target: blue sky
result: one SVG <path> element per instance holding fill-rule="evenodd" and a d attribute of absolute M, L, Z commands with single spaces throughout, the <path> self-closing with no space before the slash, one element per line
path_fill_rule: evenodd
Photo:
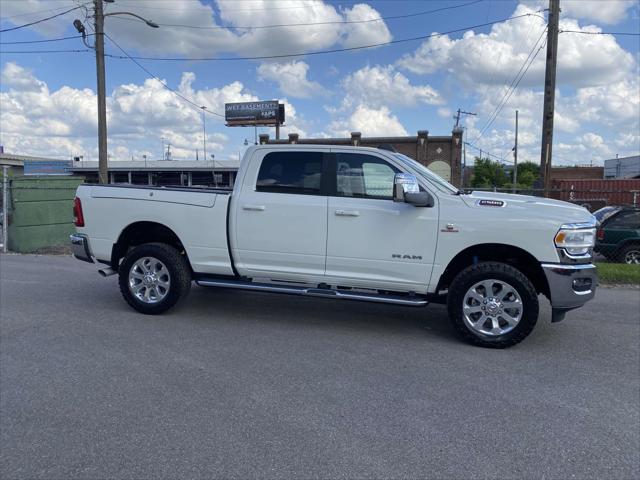
<path fill-rule="evenodd" d="M 186 97 L 222 114 L 224 101 L 279 99 L 287 103 L 287 125 L 283 133 L 296 132 L 303 136 L 343 136 L 356 129 L 366 136 L 414 134 L 424 128 L 434 135 L 450 134 L 456 108 L 478 113 L 464 120 L 468 141 L 510 162 L 515 108 L 520 111 L 520 159 L 539 161 L 544 57 L 544 13 L 532 14 L 547 7 L 547 1 L 398 0 L 392 1 L 251 0 L 239 1 L 179 0 L 119 0 L 107 7 L 106 12 L 126 10 L 160 23 L 207 27 L 198 29 L 164 25 L 154 30 L 142 23 L 110 16 L 106 21 L 106 33 L 131 55 L 182 58 L 272 55 L 353 47 L 461 29 L 449 35 L 358 51 L 271 60 L 209 62 L 140 60 L 142 65 Z M 610 156 L 637 154 L 640 149 L 638 71 L 640 36 L 560 33 L 554 163 L 561 164 L 597 164 Z M 77 155 L 96 160 L 95 89 L 95 60 L 92 53 L 1 54 L 0 143 L 14 153 L 48 155 L 62 158 Z M 107 83 L 109 118 L 109 151 L 113 160 L 160 156 L 162 136 L 174 145 L 174 158 L 194 159 L 196 149 L 202 154 L 202 113 L 162 87 L 130 60 L 107 58 Z M 562 6 L 561 29 L 595 32 L 639 32 L 639 2 L 610 0 L 602 2 L 564 0 Z M 81 3 L 70 0 L 0 0 L 1 29 L 50 16 Z M 253 140 L 253 129 L 227 128 L 219 118 L 207 115 L 207 150 L 219 159 L 233 158 L 244 150 L 243 139 Z M 86 11 L 80 10 L 30 27 L 0 34 L 0 43 L 74 36 L 73 19 L 85 20 Z M 85 49 L 80 39 L 38 44 L 0 44 L 0 51 Z M 528 55 L 541 50 L 496 118 L 480 135 Z M 411 17 L 376 21 L 380 18 L 413 14 L 442 8 L 450 9 Z M 293 24 L 305 25 L 250 30 L 237 27 Z M 477 28 L 468 27 L 520 15 L 524 17 Z M 107 53 L 122 53 L 107 39 Z"/>

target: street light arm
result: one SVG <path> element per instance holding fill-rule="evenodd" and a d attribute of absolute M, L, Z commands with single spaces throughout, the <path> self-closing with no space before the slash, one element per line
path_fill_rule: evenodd
<path fill-rule="evenodd" d="M 118 15 L 127 15 L 135 17 L 146 23 L 149 26 L 153 28 L 159 28 L 159 25 L 138 15 L 134 13 L 128 12 L 110 12 L 112 13 L 107 13 L 103 15 L 104 17 Z"/>

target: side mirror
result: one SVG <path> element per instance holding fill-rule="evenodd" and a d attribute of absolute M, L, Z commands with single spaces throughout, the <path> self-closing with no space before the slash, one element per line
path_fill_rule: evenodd
<path fill-rule="evenodd" d="M 425 191 L 422 191 L 417 193 L 407 193 L 405 196 L 405 202 L 409 204 L 413 205 L 417 207 L 434 207 L 434 200 L 431 194 Z"/>
<path fill-rule="evenodd" d="M 427 191 L 421 191 L 415 175 L 406 173 L 396 173 L 394 177 L 393 194 L 393 198 L 394 202 L 401 202 L 410 204 L 419 207 L 434 207 L 434 199 Z"/>

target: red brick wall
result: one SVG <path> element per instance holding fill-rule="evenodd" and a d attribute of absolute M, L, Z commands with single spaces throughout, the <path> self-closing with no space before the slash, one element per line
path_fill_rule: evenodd
<path fill-rule="evenodd" d="M 604 167 L 552 167 L 552 172 L 551 174 L 552 180 L 599 180 L 604 178 Z"/>

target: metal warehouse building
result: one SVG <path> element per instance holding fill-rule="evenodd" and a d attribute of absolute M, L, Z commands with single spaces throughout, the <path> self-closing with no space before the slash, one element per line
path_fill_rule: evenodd
<path fill-rule="evenodd" d="M 640 178 L 640 155 L 627 157 L 610 159 L 604 161 L 604 179 L 627 179 Z"/>
<path fill-rule="evenodd" d="M 109 178 L 110 183 L 126 183 L 163 186 L 173 185 L 194 186 L 218 186 L 233 187 L 239 165 L 238 160 L 219 161 L 158 160 L 160 161 L 111 161 L 108 166 Z M 76 161 L 67 169 L 71 173 L 84 176 L 87 182 L 98 183 L 98 161 Z"/>

